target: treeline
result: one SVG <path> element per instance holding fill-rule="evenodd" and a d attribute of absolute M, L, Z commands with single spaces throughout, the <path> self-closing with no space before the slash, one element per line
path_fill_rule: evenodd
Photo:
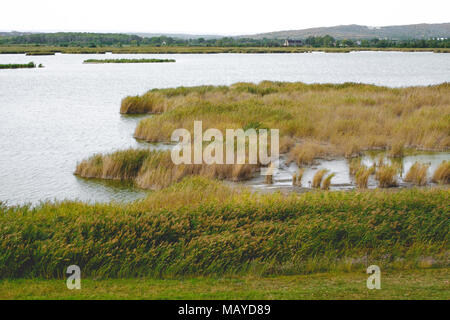
<path fill-rule="evenodd" d="M 226 37 L 214 39 L 197 38 L 195 39 L 183 39 L 164 36 L 152 37 L 142 37 L 135 35 L 104 33 L 42 33 L 40 34 L 31 34 L 16 36 L 0 37 L 0 45 L 35 45 L 69 47 L 88 47 L 93 48 L 111 46 L 115 47 L 130 46 L 152 46 L 156 47 L 165 46 L 196 47 L 282 47 L 286 39 L 259 39 Z M 300 46 L 316 47 L 317 48 L 324 47 L 328 48 L 333 47 L 353 47 L 376 48 L 450 48 L 450 39 L 433 39 L 421 40 L 417 39 L 405 40 L 378 39 L 354 40 L 350 39 L 338 40 L 331 36 L 327 35 L 322 37 L 311 37 L 301 40 L 304 42 Z"/>
<path fill-rule="evenodd" d="M 0 37 L 0 45 L 48 45 L 66 47 L 91 47 L 114 46 L 120 47 L 125 45 L 130 46 L 193 46 L 218 47 L 277 47 L 282 46 L 284 40 L 278 40 L 262 39 L 262 40 L 243 38 L 235 38 L 227 37 L 215 39 L 206 39 L 202 38 L 190 39 L 183 39 L 164 36 L 152 37 L 141 37 L 136 35 L 101 33 L 42 33 L 8 37 Z"/>
<path fill-rule="evenodd" d="M 385 39 L 378 39 L 378 38 L 358 40 L 347 39 L 341 40 L 337 40 L 327 34 L 326 36 L 320 37 L 309 37 L 303 41 L 306 46 L 319 47 L 354 47 L 377 48 L 450 48 L 450 39 L 426 39 L 428 40 L 420 39 L 401 40 Z"/>

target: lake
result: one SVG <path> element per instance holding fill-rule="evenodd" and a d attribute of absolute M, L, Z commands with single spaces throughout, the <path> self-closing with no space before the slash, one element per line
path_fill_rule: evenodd
<path fill-rule="evenodd" d="M 26 203 L 36 203 L 42 200 L 78 199 L 88 201 L 132 200 L 141 197 L 145 192 L 123 184 L 85 180 L 75 177 L 73 173 L 77 162 L 95 153 L 112 151 L 142 145 L 133 138 L 134 128 L 141 117 L 119 115 L 120 100 L 127 95 L 141 94 L 152 88 L 201 85 L 228 85 L 238 81 L 258 82 L 264 80 L 287 81 L 302 81 L 308 83 L 326 83 L 359 82 L 395 87 L 417 85 L 429 85 L 450 81 L 450 55 L 434 53 L 381 52 L 353 52 L 347 53 L 260 54 L 163 54 L 83 55 L 61 54 L 48 56 L 0 55 L 0 64 L 34 62 L 46 66 L 41 69 L 0 70 L 0 201 L 5 201 L 9 204 Z M 175 58 L 177 63 L 145 64 L 83 64 L 84 59 L 118 58 Z"/>

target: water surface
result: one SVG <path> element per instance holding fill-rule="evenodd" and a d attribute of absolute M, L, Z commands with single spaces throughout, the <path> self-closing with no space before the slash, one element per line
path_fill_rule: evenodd
<path fill-rule="evenodd" d="M 0 70 L 0 201 L 7 201 L 11 204 L 58 199 L 79 199 L 89 201 L 132 200 L 145 195 L 143 191 L 127 186 L 83 180 L 72 175 L 77 161 L 96 153 L 141 146 L 133 137 L 134 128 L 141 117 L 120 116 L 119 112 L 120 102 L 123 96 L 141 94 L 150 88 L 156 88 L 210 84 L 217 85 L 227 85 L 240 81 L 258 82 L 264 80 L 289 81 L 302 81 L 308 83 L 339 83 L 347 81 L 369 83 L 394 87 L 416 85 L 428 85 L 450 81 L 450 59 L 448 54 L 391 52 L 353 52 L 344 54 L 327 53 L 279 54 L 181 54 L 155 55 L 149 54 L 127 55 L 82 55 L 60 54 L 49 56 L 0 55 L 0 63 L 25 63 L 33 61 L 46 67 L 41 69 Z M 175 58 L 177 63 L 131 64 L 81 64 L 85 59 L 126 58 L 154 58 Z"/>

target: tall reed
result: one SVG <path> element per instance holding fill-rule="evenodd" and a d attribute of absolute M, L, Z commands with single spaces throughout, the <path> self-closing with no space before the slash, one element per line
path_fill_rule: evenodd
<path fill-rule="evenodd" d="M 313 188 L 320 188 L 322 183 L 323 178 L 328 171 L 327 169 L 321 169 L 316 172 L 313 178 L 312 185 Z"/>
<path fill-rule="evenodd" d="M 217 182 L 199 177 L 189 177 L 166 189 L 150 193 L 148 198 L 131 204 L 90 204 L 79 202 L 42 203 L 36 206 L 0 206 L 0 248 L 7 248 L 0 251 L 0 278 L 50 278 L 65 279 L 67 266 L 75 263 L 81 268 L 83 277 L 121 278 L 144 277 L 161 278 L 191 276 L 269 275 L 306 274 L 329 271 L 362 270 L 369 264 L 379 265 L 382 270 L 420 268 L 420 257 L 432 257 L 434 267 L 448 267 L 448 225 L 442 222 L 450 220 L 448 191 L 440 189 L 414 189 L 395 192 L 377 191 L 353 192 L 328 192 L 284 195 L 274 194 L 259 195 L 242 190 L 234 191 Z"/>
<path fill-rule="evenodd" d="M 443 184 L 450 184 L 450 161 L 443 161 L 435 171 L 432 178 L 432 181 L 436 183 Z"/>
<path fill-rule="evenodd" d="M 301 187 L 302 185 L 301 180 L 302 182 L 303 175 L 305 171 L 305 168 L 299 168 L 296 173 L 293 174 L 293 186 L 297 186 Z"/>
<path fill-rule="evenodd" d="M 322 190 L 329 190 L 330 188 L 331 183 L 331 179 L 335 176 L 335 173 L 332 173 L 326 177 L 323 181 L 321 187 Z"/>
<path fill-rule="evenodd" d="M 361 189 L 366 189 L 368 186 L 368 181 L 369 177 L 372 172 L 372 169 L 365 166 L 360 166 L 358 170 L 355 175 L 355 178 L 356 186 Z"/>
<path fill-rule="evenodd" d="M 428 164 L 422 164 L 418 162 L 415 162 L 411 167 L 407 173 L 404 179 L 404 181 L 413 183 L 413 184 L 417 185 L 422 186 L 427 184 L 427 173 L 429 166 Z"/>
<path fill-rule="evenodd" d="M 378 166 L 377 167 L 375 175 L 376 180 L 379 182 L 379 187 L 382 188 L 387 188 L 394 187 L 398 185 L 397 176 L 396 178 L 398 171 L 398 167 L 392 164 L 387 164 L 383 163 Z"/>

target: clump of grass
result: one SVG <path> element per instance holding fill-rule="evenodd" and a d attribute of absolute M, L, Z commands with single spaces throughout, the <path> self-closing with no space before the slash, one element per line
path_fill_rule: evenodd
<path fill-rule="evenodd" d="M 312 185 L 313 188 L 320 188 L 322 183 L 323 178 L 328 171 L 327 169 L 321 169 L 316 172 L 313 178 Z"/>
<path fill-rule="evenodd" d="M 443 161 L 435 171 L 432 178 L 432 181 L 436 183 L 443 184 L 449 184 L 450 182 L 450 161 Z"/>
<path fill-rule="evenodd" d="M 355 178 L 356 186 L 361 189 L 366 189 L 368 186 L 368 181 L 370 174 L 372 174 L 372 168 L 367 168 L 367 167 L 363 165 L 359 167 L 357 173 L 356 171 Z"/>
<path fill-rule="evenodd" d="M 36 66 L 34 62 L 30 62 L 27 64 L 0 64 L 0 69 L 11 69 L 28 68 L 35 68 Z"/>
<path fill-rule="evenodd" d="M 292 148 L 289 154 L 288 159 L 288 163 L 294 161 L 298 166 L 305 165 L 312 165 L 315 159 L 329 155 L 332 153 L 329 146 L 325 146 L 313 141 L 306 141 L 305 143 L 299 144 Z"/>
<path fill-rule="evenodd" d="M 389 151 L 389 156 L 395 158 L 403 158 L 405 152 L 404 143 L 398 142 L 399 143 L 394 143 L 391 147 Z"/>
<path fill-rule="evenodd" d="M 302 185 L 301 180 L 302 182 L 303 175 L 305 171 L 305 169 L 303 168 L 299 168 L 296 173 L 293 174 L 293 186 L 297 186 L 301 187 Z"/>
<path fill-rule="evenodd" d="M 160 94 L 150 92 L 141 97 L 137 96 L 129 96 L 123 99 L 121 103 L 120 113 L 125 114 L 142 114 L 149 113 L 147 114 L 155 113 L 159 113 L 165 111 L 167 106 L 163 98 Z"/>
<path fill-rule="evenodd" d="M 411 167 L 406 175 L 403 181 L 410 182 L 416 185 L 423 186 L 427 184 L 427 173 L 429 166 L 428 164 L 422 164 L 418 162 L 415 162 Z"/>
<path fill-rule="evenodd" d="M 175 60 L 173 59 L 88 59 L 83 62 L 85 63 L 93 63 L 97 64 L 102 63 L 160 63 L 171 62 L 175 62 Z"/>
<path fill-rule="evenodd" d="M 335 175 L 335 173 L 332 173 L 326 177 L 323 181 L 321 187 L 322 190 L 329 190 L 331 184 L 331 180 Z"/>
<path fill-rule="evenodd" d="M 67 265 L 78 264 L 85 277 L 116 278 L 206 276 L 308 274 L 319 272 L 342 270 L 361 270 L 368 264 L 376 264 L 386 271 L 392 268 L 407 269 L 419 267 L 421 257 L 432 257 L 436 266 L 448 266 L 448 225 L 442 222 L 449 220 L 448 203 L 448 191 L 440 189 L 416 189 L 387 192 L 382 190 L 358 192 L 328 192 L 284 195 L 279 193 L 262 195 L 228 188 L 218 182 L 200 177 L 189 177 L 166 189 L 150 193 L 148 198 L 128 205 L 115 203 L 107 204 L 90 204 L 75 202 L 42 203 L 36 206 L 0 206 L 0 247 L 8 250 L 0 250 L 0 278 L 65 278 Z"/>
<path fill-rule="evenodd" d="M 381 188 L 385 188 L 396 187 L 398 184 L 396 176 L 397 176 L 398 171 L 398 167 L 395 165 L 391 164 L 381 163 L 382 164 L 378 165 L 376 170 L 375 177 L 376 179 L 379 183 L 379 187 Z"/>

